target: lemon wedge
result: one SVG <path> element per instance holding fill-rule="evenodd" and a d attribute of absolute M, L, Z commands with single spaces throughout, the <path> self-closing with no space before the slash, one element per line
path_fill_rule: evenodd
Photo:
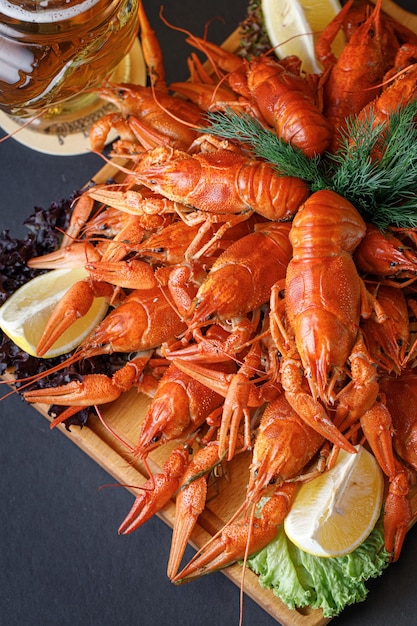
<path fill-rule="evenodd" d="M 319 73 L 323 70 L 315 55 L 315 44 L 321 33 L 340 10 L 341 6 L 339 0 L 263 0 L 261 4 L 265 28 L 272 45 L 278 57 L 282 58 L 292 55 L 298 56 L 302 62 L 302 69 L 308 73 Z M 339 32 L 332 45 L 332 50 L 337 58 L 344 46 L 345 41 L 343 33 Z"/>
<path fill-rule="evenodd" d="M 284 524 L 284 529 L 289 539 L 303 551 L 321 557 L 339 557 L 350 553 L 366 539 L 373 529 L 379 517 L 382 505 L 384 488 L 384 479 L 383 474 L 374 456 L 359 444 L 356 455 L 341 450 L 336 463 L 333 468 L 309 482 L 302 484 Z"/>
<path fill-rule="evenodd" d="M 0 308 L 0 327 L 7 336 L 21 349 L 31 355 L 36 356 L 36 348 L 48 320 L 53 309 L 70 287 L 77 282 L 86 278 L 89 273 L 83 268 L 53 270 L 32 279 L 19 288 Z M 94 298 L 93 304 L 85 316 L 79 319 L 67 330 L 62 335 L 42 358 L 52 358 L 69 352 L 77 347 L 88 334 L 104 317 L 108 308 L 105 298 Z"/>

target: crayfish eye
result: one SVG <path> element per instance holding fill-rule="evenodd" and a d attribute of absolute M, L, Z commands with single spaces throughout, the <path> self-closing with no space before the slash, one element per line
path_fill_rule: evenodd
<path fill-rule="evenodd" d="M 278 478 L 274 477 L 270 479 L 269 484 L 269 485 L 273 485 L 276 484 L 277 480 L 277 479 Z"/>
<path fill-rule="evenodd" d="M 160 433 L 156 435 L 151 439 L 152 444 L 153 443 L 155 443 L 159 442 L 162 436 L 162 434 Z"/>

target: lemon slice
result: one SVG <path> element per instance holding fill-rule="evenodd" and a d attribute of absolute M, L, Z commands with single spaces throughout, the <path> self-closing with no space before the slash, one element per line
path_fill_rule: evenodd
<path fill-rule="evenodd" d="M 322 557 L 338 557 L 350 553 L 365 540 L 373 529 L 379 517 L 383 500 L 384 484 L 383 474 L 374 456 L 361 446 L 357 446 L 357 453 L 353 455 L 341 449 L 335 466 L 315 479 L 302 485 L 296 497 L 292 507 L 284 523 L 284 529 L 289 539 L 301 549 L 311 554 Z"/>
<path fill-rule="evenodd" d="M 302 69 L 309 73 L 319 73 L 323 70 L 315 56 L 315 44 L 321 33 L 340 10 L 341 6 L 339 0 L 262 0 L 262 7 L 265 29 L 278 57 L 282 58 L 292 55 L 298 56 L 302 62 Z M 339 32 L 332 45 L 332 50 L 337 58 L 344 46 L 345 41 L 343 33 Z"/>
<path fill-rule="evenodd" d="M 60 301 L 67 290 L 75 283 L 87 277 L 88 273 L 83 267 L 74 269 L 67 269 L 53 270 L 32 279 L 17 290 L 0 308 L 0 327 L 7 336 L 20 348 L 32 356 L 36 356 L 36 348 L 51 313 L 56 304 Z M 102 320 L 106 313 L 108 306 L 106 300 L 100 297 L 95 299 L 89 311 L 84 317 L 80 318 L 68 329 L 61 336 L 42 358 L 50 358 L 64 354 L 76 348 L 93 328 Z"/>

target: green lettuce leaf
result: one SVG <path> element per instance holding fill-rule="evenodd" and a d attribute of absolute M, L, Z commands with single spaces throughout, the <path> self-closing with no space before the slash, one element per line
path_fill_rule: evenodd
<path fill-rule="evenodd" d="M 275 540 L 259 552 L 248 559 L 248 567 L 258 575 L 261 586 L 269 588 L 290 608 L 309 606 L 322 609 L 324 617 L 335 617 L 348 605 L 363 601 L 368 593 L 365 583 L 368 579 L 378 577 L 389 564 L 389 555 L 384 548 L 382 517 L 376 526 L 364 543 L 351 553 L 343 557 L 331 558 L 315 557 L 299 549 L 286 536 L 282 526 L 278 530 Z"/>

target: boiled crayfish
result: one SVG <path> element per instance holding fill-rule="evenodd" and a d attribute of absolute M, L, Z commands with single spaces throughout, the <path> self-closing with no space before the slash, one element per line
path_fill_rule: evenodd
<path fill-rule="evenodd" d="M 270 56 L 248 61 L 192 36 L 189 42 L 207 55 L 217 72 L 207 73 L 192 56 L 195 71 L 189 83 L 166 86 L 160 51 L 142 9 L 141 30 L 152 78 L 152 87 L 106 85 L 100 93 L 119 110 L 94 124 L 91 133 L 92 146 L 100 151 L 112 125 L 122 137 L 113 150 L 131 159 L 123 184 L 110 183 L 88 188 L 80 197 L 60 250 L 30 262 L 31 267 L 46 268 L 82 263 L 90 275 L 56 309 L 38 348 L 41 356 L 61 332 L 88 308 L 87 304 L 98 292 L 108 298 L 112 311 L 59 369 L 96 354 L 129 353 L 128 363 L 111 377 L 97 373 L 55 388 L 24 391 L 24 399 L 68 407 L 53 425 L 75 414 L 80 408 L 112 402 L 133 385 L 153 397 L 130 453 L 146 463 L 151 450 L 177 442 L 160 471 L 151 474 L 119 530 L 129 534 L 176 496 L 177 510 L 168 574 L 177 583 L 238 561 L 270 541 L 290 508 L 297 482 L 325 469 L 341 447 L 353 454 L 358 441 L 370 447 L 387 477 L 388 490 L 385 505 L 386 547 L 396 561 L 412 518 L 408 491 L 417 467 L 415 424 L 417 417 L 402 403 L 415 389 L 417 304 L 414 295 L 417 272 L 416 232 L 392 228 L 384 233 L 366 223 L 354 205 L 331 189 L 312 190 L 302 177 L 286 176 L 264 160 L 254 157 L 244 142 L 214 139 L 204 132 L 204 109 L 242 108 L 310 159 L 338 145 L 347 114 L 365 115 L 372 98 L 378 117 L 390 115 L 399 93 L 415 101 L 415 63 L 383 89 L 383 76 L 392 69 L 385 53 L 393 23 L 381 19 L 381 1 L 355 25 L 339 60 L 329 54 L 329 42 L 339 28 L 348 28 L 350 4 L 325 31 L 317 47 L 325 68 L 320 82 L 300 73 L 298 59 L 274 60 Z M 185 546 L 206 503 L 209 479 L 215 474 L 220 489 L 225 471 L 244 458 L 249 473 L 248 486 L 235 515 L 193 561 L 179 571 Z M 390 63 L 404 63 L 404 42 L 396 39 L 398 54 Z M 271 496 L 260 517 L 254 513 L 263 495 Z M 361 60 L 370 57 L 371 70 Z"/>

